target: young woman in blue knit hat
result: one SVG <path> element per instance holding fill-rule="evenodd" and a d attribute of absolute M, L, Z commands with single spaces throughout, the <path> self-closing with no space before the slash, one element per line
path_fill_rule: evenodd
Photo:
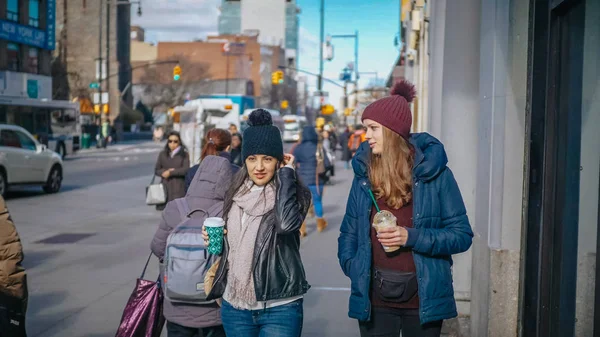
<path fill-rule="evenodd" d="M 311 202 L 311 192 L 298 181 L 294 167 L 294 156 L 284 153 L 280 130 L 272 124 L 271 116 L 266 110 L 256 109 L 249 117 L 249 126 L 243 133 L 242 157 L 244 165 L 234 178 L 230 189 L 225 198 L 224 210 L 227 232 L 221 262 L 215 275 L 213 288 L 208 299 L 223 297 L 221 315 L 227 336 L 244 337 L 300 337 L 303 323 L 303 296 L 310 287 L 305 278 L 305 273 L 299 250 L 300 240 L 300 229 Z"/>
<path fill-rule="evenodd" d="M 448 161 L 442 143 L 427 133 L 410 133 L 412 118 L 409 104 L 415 96 L 414 86 L 405 80 L 394 87 L 390 96 L 378 100 L 368 106 L 363 113 L 362 122 L 367 129 L 366 140 L 359 148 L 352 161 L 355 174 L 339 239 L 338 258 L 343 271 L 351 280 L 349 316 L 358 320 L 361 336 L 393 336 L 414 337 L 439 337 L 443 320 L 457 316 L 457 312 L 452 284 L 452 255 L 469 250 L 473 235 L 459 188 L 450 169 L 446 165 Z M 387 226 L 379 222 L 380 212 L 387 215 Z"/>

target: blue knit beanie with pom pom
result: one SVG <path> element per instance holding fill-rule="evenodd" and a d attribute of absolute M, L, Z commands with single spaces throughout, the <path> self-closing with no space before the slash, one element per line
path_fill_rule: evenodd
<path fill-rule="evenodd" d="M 272 118 L 269 112 L 263 109 L 256 109 L 249 115 L 248 122 L 249 127 L 243 132 L 242 155 L 244 162 L 250 155 L 267 155 L 275 158 L 280 161 L 283 161 L 284 154 L 283 149 L 283 144 L 281 135 L 281 131 L 277 127 L 273 125 Z"/>

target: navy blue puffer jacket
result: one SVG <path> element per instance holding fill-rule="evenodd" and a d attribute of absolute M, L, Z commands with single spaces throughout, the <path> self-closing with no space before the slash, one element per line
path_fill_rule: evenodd
<path fill-rule="evenodd" d="M 313 126 L 305 126 L 303 129 L 301 144 L 296 147 L 293 152 L 297 165 L 297 173 L 300 179 L 305 185 L 310 186 L 317 184 L 317 176 L 316 172 L 317 166 L 317 157 L 316 157 L 318 141 L 319 141 L 317 132 Z M 323 181 L 319 176 L 319 184 L 323 185 Z M 330 162 L 326 159 L 326 166 Z"/>
<path fill-rule="evenodd" d="M 418 279 L 421 324 L 457 316 L 451 269 L 452 263 L 451 255 L 467 251 L 471 245 L 473 233 L 471 229 L 462 197 L 458 186 L 451 171 L 447 166 L 447 157 L 442 144 L 434 137 L 426 133 L 411 134 L 410 142 L 415 147 L 415 164 L 413 170 L 413 210 L 414 228 L 408 228 L 409 234 L 406 246 L 412 248 Z M 338 258 L 343 271 L 351 280 L 351 294 L 349 302 L 349 316 L 362 321 L 369 321 L 371 312 L 371 303 L 369 297 L 371 277 L 371 266 L 370 215 L 372 204 L 368 193 L 370 186 L 368 175 L 368 163 L 370 155 L 370 148 L 366 142 L 361 145 L 352 162 L 355 175 L 349 196 L 338 242 Z"/>

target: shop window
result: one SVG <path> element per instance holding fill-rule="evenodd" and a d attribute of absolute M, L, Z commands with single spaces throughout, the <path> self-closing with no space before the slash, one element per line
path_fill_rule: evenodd
<path fill-rule="evenodd" d="M 39 73 L 39 52 L 37 48 L 30 47 L 28 50 L 28 72 L 35 73 Z"/>
<path fill-rule="evenodd" d="M 17 0 L 7 0 L 7 9 L 6 18 L 11 21 L 14 21 L 19 22 L 19 1 Z"/>
<path fill-rule="evenodd" d="M 17 115 L 17 122 L 16 124 L 24 128 L 28 131 L 32 133 L 35 133 L 34 126 L 34 119 L 33 108 L 31 107 L 20 107 L 20 108 Z"/>
<path fill-rule="evenodd" d="M 40 0 L 29 0 L 29 24 L 30 26 L 39 27 L 40 23 L 39 6 L 40 8 Z"/>
<path fill-rule="evenodd" d="M 12 43 L 8 43 L 7 46 L 7 65 L 8 70 L 13 71 L 19 71 L 20 69 L 21 62 L 20 61 L 21 57 L 20 54 L 21 50 L 20 45 Z"/>

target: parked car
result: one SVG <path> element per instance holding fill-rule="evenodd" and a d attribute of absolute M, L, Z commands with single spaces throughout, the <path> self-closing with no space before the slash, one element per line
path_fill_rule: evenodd
<path fill-rule="evenodd" d="M 21 127 L 14 125 L 0 124 L 0 195 L 4 196 L 11 185 L 41 185 L 46 193 L 57 193 L 61 187 L 63 176 L 63 164 L 61 156 L 44 145 L 39 143 L 28 131 Z"/>

